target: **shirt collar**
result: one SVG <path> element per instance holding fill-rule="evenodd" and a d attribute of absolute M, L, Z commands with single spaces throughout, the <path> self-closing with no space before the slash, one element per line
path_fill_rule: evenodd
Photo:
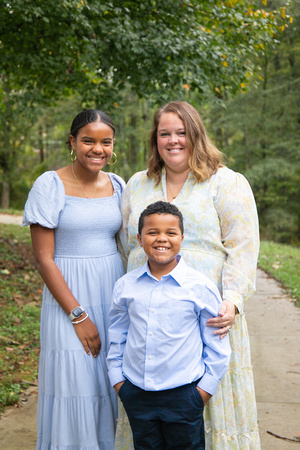
<path fill-rule="evenodd" d="M 181 255 L 177 255 L 177 259 L 178 263 L 172 271 L 168 274 L 163 276 L 162 278 L 170 276 L 181 286 L 183 283 L 185 278 L 186 272 L 186 265 Z M 137 275 L 137 279 L 145 275 L 149 276 L 150 278 L 154 278 L 150 271 L 148 261 L 143 265 L 142 265 L 138 271 Z"/>

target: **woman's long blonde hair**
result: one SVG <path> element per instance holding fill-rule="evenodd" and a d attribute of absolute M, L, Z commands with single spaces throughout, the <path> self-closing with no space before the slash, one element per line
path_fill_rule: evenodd
<path fill-rule="evenodd" d="M 160 119 L 163 113 L 175 113 L 182 121 L 185 127 L 186 137 L 190 153 L 189 165 L 193 175 L 197 182 L 203 182 L 209 179 L 213 174 L 217 172 L 218 168 L 222 165 L 223 155 L 210 140 L 206 132 L 205 128 L 198 112 L 193 106 L 186 102 L 182 101 L 173 101 L 163 106 L 155 113 L 153 121 L 153 127 L 150 136 L 150 148 L 151 154 L 148 163 L 148 169 L 147 176 L 152 179 L 156 180 L 157 184 L 161 181 L 161 173 L 164 163 L 159 154 L 157 146 L 157 132 Z"/>

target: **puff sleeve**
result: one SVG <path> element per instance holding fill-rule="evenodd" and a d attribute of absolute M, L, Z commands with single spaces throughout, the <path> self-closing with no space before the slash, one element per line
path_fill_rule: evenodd
<path fill-rule="evenodd" d="M 119 208 L 121 209 L 121 202 L 123 194 L 126 184 L 123 179 L 119 176 L 113 173 L 109 173 L 110 178 L 113 185 L 115 194 L 117 195 Z M 116 236 L 117 249 L 121 256 L 123 263 L 125 269 L 127 265 L 127 260 L 120 237 L 120 229 Z"/>
<path fill-rule="evenodd" d="M 110 178 L 113 185 L 114 191 L 116 194 L 118 198 L 118 203 L 120 208 L 121 206 L 121 201 L 124 189 L 125 189 L 126 184 L 124 180 L 119 176 L 113 173 L 109 173 Z"/>
<path fill-rule="evenodd" d="M 29 193 L 24 209 L 23 221 L 22 225 L 25 226 L 33 224 L 38 224 L 44 227 L 52 229 L 56 228 L 58 225 L 59 217 L 65 205 L 65 193 L 63 183 L 55 171 L 47 171 L 37 178 L 32 188 Z"/>
<path fill-rule="evenodd" d="M 130 179 L 124 191 L 121 204 L 122 220 L 122 225 L 119 234 L 121 243 L 125 258 L 128 259 L 129 253 L 128 239 L 129 239 L 128 233 L 128 229 L 130 210 L 130 201 L 131 187 L 132 183 Z"/>

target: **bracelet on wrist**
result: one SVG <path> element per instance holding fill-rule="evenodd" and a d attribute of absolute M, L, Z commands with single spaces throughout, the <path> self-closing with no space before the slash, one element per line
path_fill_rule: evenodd
<path fill-rule="evenodd" d="M 71 321 L 78 319 L 82 316 L 84 312 L 84 308 L 83 307 L 79 305 L 80 306 L 75 307 L 68 316 Z"/>
<path fill-rule="evenodd" d="M 86 316 L 82 319 L 78 321 L 72 321 L 72 324 L 75 324 L 73 325 L 78 324 L 84 322 L 89 316 L 88 317 L 88 313 L 86 313 Z"/>

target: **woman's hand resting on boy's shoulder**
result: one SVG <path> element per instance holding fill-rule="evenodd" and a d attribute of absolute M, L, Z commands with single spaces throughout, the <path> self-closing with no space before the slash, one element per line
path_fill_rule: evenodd
<path fill-rule="evenodd" d="M 235 319 L 236 313 L 238 313 L 235 306 L 231 301 L 227 300 L 223 300 L 222 305 L 219 312 L 219 316 L 214 318 L 207 319 L 207 326 L 213 327 L 217 327 L 219 329 L 214 331 L 214 334 L 220 336 L 220 339 L 222 339 L 228 334 L 234 323 Z"/>
<path fill-rule="evenodd" d="M 211 395 L 197 386 L 196 387 L 203 401 L 204 405 L 206 405 L 212 396 L 213 395 Z"/>
<path fill-rule="evenodd" d="M 122 382 L 120 382 L 116 384 L 113 386 L 119 396 L 119 391 L 124 382 L 123 380 Z"/>

